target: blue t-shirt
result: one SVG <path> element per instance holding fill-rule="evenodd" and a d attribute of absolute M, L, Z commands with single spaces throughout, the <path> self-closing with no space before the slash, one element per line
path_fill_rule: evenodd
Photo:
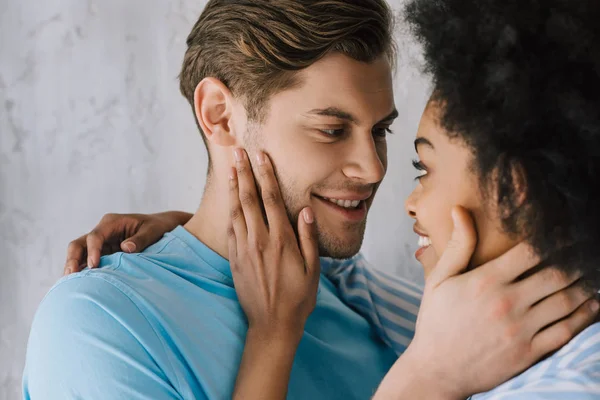
<path fill-rule="evenodd" d="M 68 276 L 54 286 L 40 305 L 32 326 L 23 381 L 24 399 L 86 399 L 227 399 L 231 397 L 244 346 L 247 324 L 235 292 L 228 262 L 204 245 L 181 226 L 143 253 L 131 255 L 120 253 L 102 259 L 101 268 Z M 315 310 L 306 322 L 304 335 L 296 353 L 288 393 L 288 399 L 369 399 L 397 356 L 378 336 L 377 328 L 340 300 L 336 287 L 322 276 Z"/>

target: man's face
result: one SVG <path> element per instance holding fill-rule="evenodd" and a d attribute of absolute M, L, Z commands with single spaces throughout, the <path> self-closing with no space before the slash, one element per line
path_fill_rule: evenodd
<path fill-rule="evenodd" d="M 339 54 L 332 54 L 300 72 L 301 84 L 272 96 L 267 105 L 267 116 L 260 126 L 247 125 L 246 148 L 252 156 L 257 149 L 263 149 L 273 161 L 289 216 L 295 228 L 299 213 L 305 206 L 311 206 L 314 211 L 319 235 L 320 255 L 337 258 L 349 258 L 360 250 L 365 230 L 367 214 L 379 185 L 385 174 L 387 166 L 386 134 L 396 114 L 394 103 L 390 64 L 383 58 L 369 64 L 359 62 Z"/>

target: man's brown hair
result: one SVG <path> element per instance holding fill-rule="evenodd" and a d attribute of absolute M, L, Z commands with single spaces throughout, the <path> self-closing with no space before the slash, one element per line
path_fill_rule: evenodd
<path fill-rule="evenodd" d="M 264 118 L 263 107 L 270 96 L 297 84 L 296 72 L 311 65 L 332 51 L 341 53 L 358 61 L 371 62 L 383 55 L 393 63 L 395 56 L 393 37 L 393 14 L 384 0 L 210 0 L 187 38 L 187 48 L 180 77 L 180 90 L 194 108 L 194 90 L 205 77 L 213 77 L 218 79 L 243 101 L 250 120 L 260 122 Z"/>

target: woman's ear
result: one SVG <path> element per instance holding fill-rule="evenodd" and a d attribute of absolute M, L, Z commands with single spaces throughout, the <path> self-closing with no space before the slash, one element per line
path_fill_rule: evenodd
<path fill-rule="evenodd" d="M 233 115 L 233 97 L 231 92 L 222 82 L 215 78 L 204 78 L 197 86 L 194 93 L 194 108 L 197 120 L 208 142 L 218 146 L 232 146 L 236 144 L 235 132 L 232 132 L 231 125 L 231 119 Z"/>
<path fill-rule="evenodd" d="M 495 182 L 495 186 L 494 190 L 498 196 L 496 201 L 500 208 L 500 216 L 505 219 L 512 216 L 525 204 L 527 197 L 527 181 L 525 172 L 522 165 L 517 162 L 511 162 L 503 167 L 509 168 L 510 176 L 500 180 L 498 169 L 494 172 L 495 178 L 491 181 Z"/>
<path fill-rule="evenodd" d="M 525 172 L 523 166 L 519 163 L 512 163 L 511 168 L 512 180 L 514 187 L 514 201 L 517 208 L 521 207 L 525 203 L 527 196 L 527 181 Z"/>

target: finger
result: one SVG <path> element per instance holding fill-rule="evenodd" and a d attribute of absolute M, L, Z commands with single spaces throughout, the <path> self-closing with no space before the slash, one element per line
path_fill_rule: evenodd
<path fill-rule="evenodd" d="M 120 247 L 122 251 L 128 253 L 141 252 L 151 245 L 155 243 L 161 239 L 164 234 L 163 230 L 157 229 L 153 229 L 152 224 L 146 224 L 142 223 L 142 224 L 138 231 L 132 236 L 128 238 L 121 242 Z"/>
<path fill-rule="evenodd" d="M 307 207 L 301 211 L 301 218 L 298 218 L 298 234 L 301 253 L 305 261 L 306 272 L 309 276 L 314 277 L 318 280 L 320 273 L 320 267 L 316 226 L 314 218 L 314 214 L 311 208 Z"/>
<path fill-rule="evenodd" d="M 265 237 L 267 233 L 267 228 L 263 217 L 262 210 L 257 191 L 253 172 L 247 154 L 243 149 L 237 148 L 234 152 L 236 163 L 239 197 L 245 219 L 249 238 Z"/>
<path fill-rule="evenodd" d="M 532 352 L 536 360 L 560 348 L 569 342 L 575 336 L 592 323 L 598 315 L 598 310 L 599 304 L 597 300 L 589 300 L 584 303 L 574 312 L 567 318 L 556 323 L 541 331 L 533 338 L 532 345 Z"/>
<path fill-rule="evenodd" d="M 66 275 L 77 272 L 79 272 L 83 269 L 79 267 L 86 262 L 86 246 L 85 235 L 70 243 L 67 250 L 67 259 L 64 268 L 64 275 Z"/>
<path fill-rule="evenodd" d="M 236 237 L 237 245 L 245 245 L 247 242 L 247 229 L 243 210 L 240 202 L 238 184 L 237 173 L 235 168 L 232 168 L 230 172 L 230 188 L 229 192 L 230 210 L 230 222 Z"/>
<path fill-rule="evenodd" d="M 237 245 L 235 233 L 234 229 L 231 224 L 228 229 L 228 256 L 230 264 L 230 267 L 234 275 L 237 268 Z"/>
<path fill-rule="evenodd" d="M 95 229 L 89 233 L 86 238 L 87 254 L 88 252 L 87 262 L 87 266 L 92 269 L 99 266 L 100 262 L 101 252 L 105 242 L 105 235 L 99 230 Z"/>
<path fill-rule="evenodd" d="M 529 312 L 526 319 L 527 323 L 531 324 L 531 331 L 536 332 L 549 325 L 563 319 L 572 313 L 588 300 L 594 298 L 595 294 L 586 289 L 581 285 L 576 283 L 554 294 L 534 305 Z"/>
<path fill-rule="evenodd" d="M 267 218 L 269 230 L 277 233 L 281 233 L 285 231 L 293 232 L 285 207 L 278 182 L 276 178 L 272 164 L 269 157 L 264 152 L 257 152 L 257 171 L 256 175 L 261 189 L 261 196 Z"/>
<path fill-rule="evenodd" d="M 468 266 L 476 245 L 477 238 L 473 220 L 469 213 L 461 207 L 454 207 L 452 211 L 452 215 L 454 226 L 451 238 L 445 250 L 428 280 L 434 287 L 437 286 L 447 279 L 460 273 Z"/>
<path fill-rule="evenodd" d="M 516 296 L 520 299 L 524 299 L 523 303 L 529 305 L 533 305 L 549 296 L 553 295 L 570 286 L 581 278 L 582 274 L 578 272 L 570 276 L 554 267 L 547 267 L 521 280 L 513 283 L 516 290 Z"/>
<path fill-rule="evenodd" d="M 540 263 L 540 259 L 528 243 L 521 242 L 499 257 L 483 265 L 479 269 L 490 269 L 497 273 L 498 279 L 502 282 L 512 282 L 531 269 Z"/>

